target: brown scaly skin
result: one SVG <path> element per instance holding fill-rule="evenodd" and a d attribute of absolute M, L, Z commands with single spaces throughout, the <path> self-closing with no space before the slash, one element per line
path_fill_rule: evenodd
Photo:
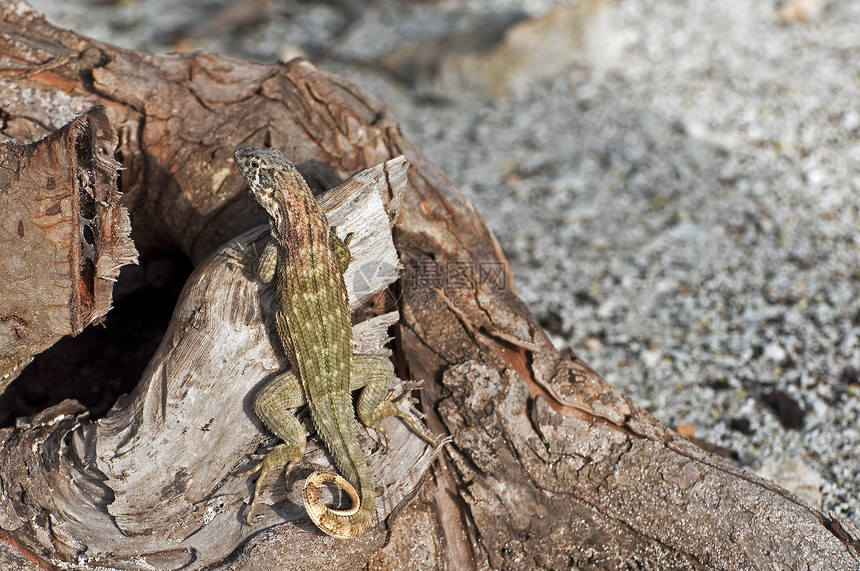
<path fill-rule="evenodd" d="M 350 309 L 343 274 L 350 260 L 347 244 L 336 236 L 302 176 L 280 151 L 272 149 L 238 148 L 234 153 L 236 164 L 256 199 L 270 215 L 271 239 L 257 262 L 256 273 L 264 283 L 276 278 L 277 296 L 275 315 L 277 333 L 293 368 L 273 379 L 256 396 L 254 408 L 260 419 L 282 442 L 254 459 L 263 460 L 245 475 L 260 471 L 247 517 L 249 522 L 257 505 L 262 482 L 268 474 L 285 466 L 286 477 L 304 455 L 307 435 L 291 409 L 307 404 L 313 424 L 343 477 L 328 471 L 317 471 L 305 481 L 304 502 L 308 515 L 321 530 L 334 537 L 348 538 L 358 536 L 369 527 L 375 507 L 375 493 L 366 458 L 358 443 L 351 391 L 364 387 L 358 402 L 357 415 L 364 425 L 381 433 L 387 444 L 388 438 L 378 424 L 382 419 L 394 415 L 404 418 L 416 432 L 431 442 L 433 438 L 409 416 L 400 411 L 388 396 L 393 370 L 391 362 L 384 357 L 353 354 Z M 320 484 L 333 480 L 351 496 L 353 504 L 350 510 L 334 510 L 324 505 L 319 496 Z"/>

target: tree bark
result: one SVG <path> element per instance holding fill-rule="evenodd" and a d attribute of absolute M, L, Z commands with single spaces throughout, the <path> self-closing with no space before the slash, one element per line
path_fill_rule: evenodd
<path fill-rule="evenodd" d="M 771 568 L 856 569 L 860 564 L 860 537 L 850 522 L 815 510 L 787 492 L 676 435 L 613 388 L 572 353 L 560 355 L 516 295 L 501 250 L 480 216 L 446 176 L 405 139 L 386 108 L 347 82 L 299 60 L 285 66 L 252 64 L 214 55 L 166 56 L 134 53 L 56 29 L 18 3 L 7 3 L 0 24 L 0 96 L 4 136 L 25 143 L 97 105 L 104 104 L 119 137 L 116 156 L 125 169 L 120 182 L 138 246 L 178 249 L 198 264 L 176 309 L 171 326 L 136 391 L 95 423 L 77 403 L 65 402 L 0 432 L 3 453 L 1 525 L 8 568 L 29 568 L 21 554 L 55 563 L 76 561 L 80 567 L 239 569 L 341 567 L 369 561 L 374 568 L 459 569 L 583 568 L 720 569 Z M 264 221 L 230 162 L 236 146 L 280 147 L 316 188 L 345 179 L 356 170 L 378 165 L 368 196 L 387 199 L 389 222 L 400 206 L 393 239 L 403 267 L 402 280 L 394 288 L 400 316 L 393 330 L 399 377 L 425 381 L 420 400 L 431 432 L 453 435 L 439 462 L 405 428 L 392 437 L 394 457 L 371 460 L 381 488 L 377 527 L 357 540 L 332 540 L 308 525 L 290 490 L 274 488 L 275 509 L 253 528 L 240 522 L 250 483 L 233 472 L 263 438 L 248 407 L 248 391 L 284 362 L 266 329 L 266 292 L 244 276 L 217 246 Z M 393 315 L 382 310 L 364 329 L 377 348 Z M 408 178 L 401 199 L 396 178 L 399 154 L 409 160 Z M 388 230 L 381 205 L 370 228 Z M 415 502 L 406 506 L 422 473 L 429 472 Z M 260 230 L 240 238 L 248 249 Z M 385 241 L 384 232 L 367 242 Z"/>
<path fill-rule="evenodd" d="M 66 335 L 76 335 L 110 310 L 112 286 L 122 265 L 136 262 L 137 255 L 131 240 L 128 213 L 120 204 L 115 180 L 119 164 L 112 158 L 118 141 L 103 107 L 96 107 L 40 141 L 25 146 L 11 140 L 0 144 L 0 205 L 4 222 L 0 228 L 0 250 L 4 259 L 0 285 L 0 393 L 33 357 Z"/>

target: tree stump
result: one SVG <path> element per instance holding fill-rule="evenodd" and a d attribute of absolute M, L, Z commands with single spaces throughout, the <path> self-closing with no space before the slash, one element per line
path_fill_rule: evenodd
<path fill-rule="evenodd" d="M 701 449 L 665 427 L 608 384 L 573 353 L 559 354 L 516 294 L 501 249 L 477 212 L 445 175 L 405 139 L 387 108 L 349 83 L 298 59 L 286 65 L 259 65 L 215 55 L 165 56 L 130 52 L 53 27 L 20 2 L 5 3 L 0 24 L 0 94 L 3 137 L 25 144 L 51 134 L 56 127 L 102 104 L 117 135 L 116 158 L 123 167 L 119 184 L 138 248 L 182 251 L 197 267 L 177 305 L 171 325 L 136 389 L 95 422 L 79 403 L 67 400 L 0 431 L 2 450 L 0 531 L 4 569 L 31 569 L 41 565 L 135 569 L 355 568 L 476 569 L 569 568 L 724 569 L 769 568 L 852 569 L 860 568 L 860 535 L 849 522 L 813 509 L 779 487 Z M 355 230 L 368 249 L 346 281 L 354 286 L 370 274 L 374 286 L 357 288 L 373 303 L 362 308 L 355 339 L 378 353 L 391 332 L 399 377 L 424 381 L 421 403 L 430 431 L 453 436 L 439 458 L 396 421 L 391 421 L 392 453 L 370 458 L 378 486 L 377 525 L 360 538 L 340 541 L 324 536 L 307 522 L 292 488 L 324 454 L 310 452 L 304 468 L 269 491 L 270 510 L 252 527 L 242 522 L 251 482 L 234 474 L 265 437 L 248 406 L 254 387 L 285 362 L 266 324 L 271 292 L 248 279 L 225 253 L 237 243 L 252 248 L 264 216 L 246 192 L 230 156 L 236 146 L 280 147 L 318 189 L 349 180 L 326 197 L 341 208 L 331 219 Z M 46 161 L 28 165 L 43 178 L 68 172 L 69 162 Z M 95 131 L 93 147 L 110 149 L 108 129 Z M 0 324 L 15 321 L 6 298 L 0 301 Z M 29 357 L 19 350 L 7 377 L 13 377 Z M 403 270 L 400 281 L 378 294 L 396 275 L 395 248 Z M 3 262 L 20 260 L 19 252 L 3 249 Z M 43 291 L 26 291 L 35 304 Z M 13 266 L 3 283 L 16 282 Z M 132 260 L 125 248 L 117 263 Z M 31 357 L 44 348 L 32 343 Z"/>

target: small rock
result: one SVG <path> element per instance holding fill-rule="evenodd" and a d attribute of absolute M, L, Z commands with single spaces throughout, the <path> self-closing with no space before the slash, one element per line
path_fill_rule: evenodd
<path fill-rule="evenodd" d="M 803 23 L 808 22 L 816 18 L 819 13 L 821 8 L 821 4 L 820 0 L 786 0 L 779 5 L 777 12 L 778 17 L 784 22 L 798 22 Z"/>
<path fill-rule="evenodd" d="M 542 15 L 513 22 L 503 30 L 490 29 L 485 25 L 469 31 L 396 49 L 381 58 L 380 63 L 383 68 L 417 87 L 441 94 L 466 92 L 492 99 L 503 97 L 536 81 L 558 75 L 571 66 L 579 64 L 599 70 L 612 69 L 621 54 L 621 38 L 613 27 L 609 0 L 585 0 L 574 4 L 559 6 Z M 481 37 L 486 37 L 486 41 L 475 41 Z"/>
<path fill-rule="evenodd" d="M 766 459 L 757 472 L 761 477 L 771 480 L 780 486 L 793 493 L 813 507 L 820 509 L 822 501 L 821 488 L 821 475 L 816 471 L 797 458 L 773 456 Z"/>
<path fill-rule="evenodd" d="M 763 352 L 765 359 L 777 364 L 783 363 L 787 357 L 787 352 L 778 343 L 774 342 L 766 346 Z"/>
<path fill-rule="evenodd" d="M 285 63 L 290 61 L 293 59 L 307 56 L 300 46 L 293 44 L 286 44 L 279 50 L 278 57 L 278 61 Z"/>
<path fill-rule="evenodd" d="M 742 434 L 749 435 L 753 433 L 752 424 L 749 419 L 745 418 L 733 418 L 729 420 L 728 425 L 729 429 L 738 432 Z"/>
<path fill-rule="evenodd" d="M 721 152 L 728 153 L 737 147 L 737 138 L 732 132 L 721 132 L 710 129 L 706 124 L 693 120 L 687 120 L 680 126 L 684 133 L 690 138 L 712 146 Z"/>
<path fill-rule="evenodd" d="M 675 426 L 675 431 L 680 435 L 686 438 L 690 438 L 694 436 L 695 432 L 695 426 L 689 423 L 679 424 L 680 425 Z"/>
<path fill-rule="evenodd" d="M 639 358 L 642 363 L 646 368 L 651 369 L 658 365 L 662 358 L 662 352 L 658 349 L 651 349 L 640 352 Z"/>
<path fill-rule="evenodd" d="M 828 178 L 826 174 L 821 169 L 814 167 L 808 169 L 804 172 L 804 176 L 806 181 L 810 186 L 815 187 L 820 187 Z"/>
<path fill-rule="evenodd" d="M 785 428 L 798 430 L 803 428 L 806 412 L 798 402 L 784 391 L 778 390 L 766 392 L 761 396 L 762 400 L 773 412 L 777 417 L 780 422 Z"/>
<path fill-rule="evenodd" d="M 860 128 L 860 113 L 852 110 L 847 112 L 843 115 L 841 124 L 842 128 L 848 131 L 854 131 Z"/>

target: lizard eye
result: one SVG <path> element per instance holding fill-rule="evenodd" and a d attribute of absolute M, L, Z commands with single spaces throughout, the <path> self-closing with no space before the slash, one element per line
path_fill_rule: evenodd
<path fill-rule="evenodd" d="M 249 166 L 253 169 L 259 169 L 260 165 L 260 162 L 256 159 L 251 159 L 249 162 Z"/>

